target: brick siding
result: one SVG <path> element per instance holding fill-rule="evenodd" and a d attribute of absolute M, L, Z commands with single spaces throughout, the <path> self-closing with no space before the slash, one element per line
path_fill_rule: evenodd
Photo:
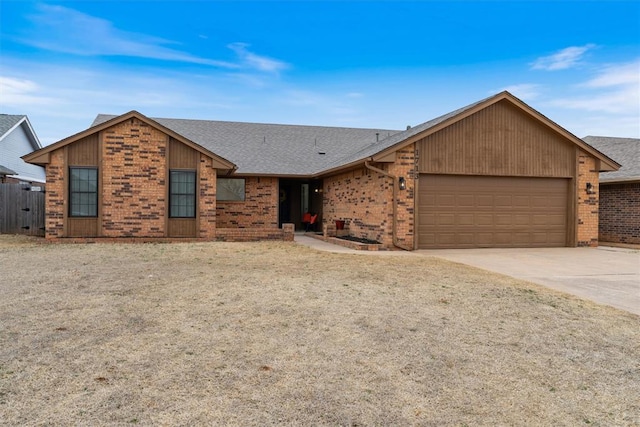
<path fill-rule="evenodd" d="M 204 154 L 200 154 L 199 181 L 199 191 L 198 203 L 199 215 L 199 237 L 212 238 L 216 236 L 217 216 L 216 191 L 217 178 L 215 169 L 213 166 L 213 160 Z"/>
<path fill-rule="evenodd" d="M 65 191 L 65 181 L 64 176 L 66 171 L 66 167 L 64 163 L 64 154 L 62 149 L 58 149 L 50 154 L 50 161 L 46 168 L 46 172 L 47 190 L 45 194 L 45 238 L 50 239 L 64 237 L 64 224 L 66 204 L 64 199 Z"/>
<path fill-rule="evenodd" d="M 232 201 L 217 201 L 217 228 L 278 228 L 279 182 L 278 178 L 256 177 L 247 177 L 245 180 L 245 200 L 240 202 Z"/>
<path fill-rule="evenodd" d="M 577 214 L 578 218 L 577 235 L 577 247 L 588 246 L 594 247 L 598 245 L 598 213 L 599 205 L 598 201 L 599 185 L 599 173 L 596 166 L 596 159 L 581 151 L 578 160 L 577 193 Z M 586 187 L 587 183 L 592 183 L 592 189 L 591 194 L 587 194 Z"/>
<path fill-rule="evenodd" d="M 198 213 L 197 236 L 193 238 L 167 238 L 168 185 L 167 170 L 168 135 L 136 118 L 112 125 L 101 133 L 99 177 L 101 192 L 98 198 L 100 209 L 99 237 L 69 238 L 65 235 L 66 210 L 69 206 L 64 199 L 66 191 L 68 167 L 65 163 L 64 147 L 50 152 L 50 162 L 46 168 L 47 177 L 46 208 L 46 237 L 50 240 L 63 239 L 72 242 L 107 241 L 132 242 L 161 241 L 216 240 L 233 241 L 278 240 L 293 241 L 293 231 L 286 227 L 278 228 L 278 178 L 249 177 L 245 180 L 246 198 L 245 202 L 216 202 L 216 171 L 211 158 L 203 153 L 199 153 L 198 198 L 197 205 Z"/>
<path fill-rule="evenodd" d="M 323 198 L 323 224 L 331 224 L 338 220 L 344 220 L 351 236 L 377 241 L 388 247 L 393 247 L 393 179 L 363 167 L 359 169 L 324 179 Z M 414 146 L 412 145 L 396 153 L 396 163 L 375 164 L 375 167 L 398 177 L 403 176 L 406 180 L 406 190 L 398 190 L 397 223 L 396 227 L 398 242 L 410 249 L 414 246 L 414 205 L 416 169 L 415 165 Z"/>
<path fill-rule="evenodd" d="M 616 184 L 600 184 L 600 210 L 599 239 L 603 242 L 607 242 L 633 244 L 640 244 L 640 183 L 620 183 Z"/>
<path fill-rule="evenodd" d="M 112 126 L 103 132 L 102 151 L 102 166 L 100 172 L 102 183 L 102 197 L 98 197 L 102 207 L 102 235 L 106 237 L 165 237 L 165 215 L 168 183 L 166 173 L 167 149 L 169 139 L 167 135 L 148 125 L 135 119 L 131 119 Z"/>

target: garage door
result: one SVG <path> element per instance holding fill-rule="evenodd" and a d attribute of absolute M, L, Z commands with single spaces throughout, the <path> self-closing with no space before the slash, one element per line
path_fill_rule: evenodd
<path fill-rule="evenodd" d="M 418 216 L 418 244 L 420 249 L 435 248 L 514 247 L 551 247 L 566 246 L 569 180 L 553 178 L 523 178 L 445 175 L 421 175 L 419 183 Z"/>

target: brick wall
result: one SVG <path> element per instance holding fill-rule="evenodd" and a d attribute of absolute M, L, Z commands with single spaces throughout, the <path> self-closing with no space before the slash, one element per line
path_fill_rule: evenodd
<path fill-rule="evenodd" d="M 271 240 L 294 241 L 294 224 L 283 224 L 283 228 L 218 228 L 216 234 L 216 241 L 241 242 L 245 242 Z"/>
<path fill-rule="evenodd" d="M 278 228 L 278 212 L 279 200 L 278 196 L 279 192 L 278 178 L 252 177 L 247 177 L 245 180 L 245 201 L 237 202 L 221 201 L 217 201 L 217 228 Z"/>
<path fill-rule="evenodd" d="M 204 154 L 200 154 L 199 181 L 199 197 L 198 201 L 199 217 L 199 236 L 205 238 L 213 238 L 216 234 L 217 217 L 216 192 L 216 184 L 217 180 L 216 171 L 213 167 L 213 160 Z"/>
<path fill-rule="evenodd" d="M 608 242 L 634 244 L 640 244 L 640 183 L 629 183 L 621 184 L 600 184 L 600 212 L 599 235 L 600 241 Z"/>
<path fill-rule="evenodd" d="M 396 162 L 390 165 L 389 172 L 395 176 L 400 177 L 404 177 L 406 182 L 406 190 L 398 190 L 397 215 L 397 219 L 396 232 L 398 241 L 403 247 L 413 249 L 415 238 L 415 196 L 416 182 L 419 177 L 417 170 L 415 150 L 415 146 L 413 144 L 397 152 L 396 157 Z"/>
<path fill-rule="evenodd" d="M 103 132 L 102 151 L 102 167 L 100 173 L 102 180 L 102 235 L 106 237 L 165 237 L 165 215 L 167 192 L 166 166 L 168 138 L 166 134 L 136 119 L 131 119 L 112 126 Z"/>
<path fill-rule="evenodd" d="M 64 221 L 66 205 L 64 201 L 65 185 L 64 174 L 66 169 L 63 150 L 59 149 L 51 153 L 49 163 L 46 167 L 46 173 L 47 189 L 45 195 L 45 238 L 52 239 L 63 237 L 64 229 Z"/>
<path fill-rule="evenodd" d="M 599 191 L 598 187 L 599 179 L 599 173 L 596 167 L 596 159 L 581 151 L 578 160 L 577 193 L 577 213 L 578 217 L 577 238 L 577 246 L 590 246 L 594 247 L 598 245 L 598 212 L 599 206 L 598 201 Z M 587 182 L 593 185 L 591 194 L 587 193 L 586 188 Z"/>
<path fill-rule="evenodd" d="M 363 167 L 354 171 L 330 177 L 324 179 L 323 198 L 323 224 L 331 224 L 338 220 L 345 220 L 351 236 L 378 241 L 388 247 L 393 247 L 393 179 Z M 375 167 L 399 177 L 403 176 L 406 180 L 406 190 L 398 190 L 397 232 L 398 242 L 411 249 L 414 243 L 414 206 L 416 169 L 415 164 L 414 149 L 413 145 L 398 152 L 395 163 L 375 164 Z"/>
<path fill-rule="evenodd" d="M 365 168 L 325 178 L 323 186 L 323 224 L 328 223 L 334 224 L 336 220 L 344 220 L 351 236 L 373 240 L 383 243 L 386 247 L 392 245 L 392 183 L 391 179 Z"/>

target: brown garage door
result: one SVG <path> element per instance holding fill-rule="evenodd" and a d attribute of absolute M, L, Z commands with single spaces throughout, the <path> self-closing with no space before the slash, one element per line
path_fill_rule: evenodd
<path fill-rule="evenodd" d="M 419 184 L 418 215 L 418 228 L 419 248 L 528 247 L 557 247 L 566 245 L 567 227 L 567 209 L 569 180 L 553 178 L 524 178 L 446 175 L 421 175 Z"/>

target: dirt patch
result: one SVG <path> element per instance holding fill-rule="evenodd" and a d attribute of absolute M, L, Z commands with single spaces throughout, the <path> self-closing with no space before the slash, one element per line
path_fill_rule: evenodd
<path fill-rule="evenodd" d="M 107 424 L 230 425 L 640 425 L 640 319 L 636 316 L 495 274 L 432 258 L 351 255 L 322 253 L 291 243 L 223 243 L 42 245 L 33 240 L 0 236 L 0 420 L 9 425 L 102 425 Z"/>

